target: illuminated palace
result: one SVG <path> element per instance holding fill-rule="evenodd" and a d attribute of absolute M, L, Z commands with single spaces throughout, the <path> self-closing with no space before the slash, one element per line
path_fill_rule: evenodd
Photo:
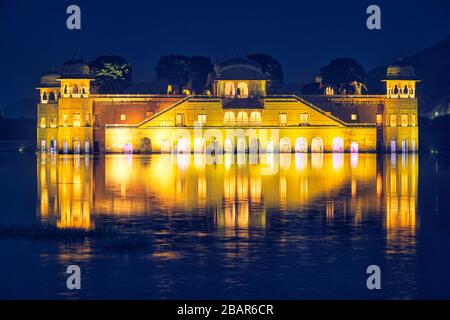
<path fill-rule="evenodd" d="M 43 74 L 38 88 L 40 95 L 37 113 L 37 147 L 43 151 L 66 153 L 135 153 L 204 152 L 209 148 L 221 152 L 246 152 L 254 150 L 258 152 L 414 152 L 418 150 L 418 104 L 415 89 L 417 81 L 413 67 L 400 63 L 387 67 L 386 83 L 386 95 L 333 95 L 330 89 L 323 95 L 300 96 L 292 95 L 269 95 L 267 91 L 268 77 L 255 62 L 244 59 L 232 59 L 216 65 L 214 72 L 210 76 L 210 89 L 207 95 L 135 94 L 95 94 L 93 87 L 94 78 L 91 74 L 88 65 L 78 58 L 74 58 L 63 64 L 60 74 L 52 72 Z"/>

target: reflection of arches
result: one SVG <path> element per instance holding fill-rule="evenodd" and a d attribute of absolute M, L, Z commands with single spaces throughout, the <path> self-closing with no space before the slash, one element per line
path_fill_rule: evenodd
<path fill-rule="evenodd" d="M 161 153 L 171 153 L 172 151 L 172 144 L 170 139 L 164 139 L 161 143 Z"/>
<path fill-rule="evenodd" d="M 190 153 L 190 144 L 189 140 L 185 137 L 181 137 L 178 141 L 177 146 L 177 152 L 180 153 Z"/>
<path fill-rule="evenodd" d="M 235 124 L 235 117 L 234 112 L 228 111 L 229 112 L 225 112 L 224 119 L 224 124 L 227 125 L 234 126 Z"/>
<path fill-rule="evenodd" d="M 317 137 L 315 139 L 314 137 L 311 143 L 311 152 L 314 153 L 322 153 L 323 151 L 323 142 L 321 138 Z"/>
<path fill-rule="evenodd" d="M 298 153 L 306 153 L 308 150 L 307 142 L 306 138 L 302 137 L 301 137 L 297 139 L 295 145 L 295 152 Z"/>
<path fill-rule="evenodd" d="M 350 152 L 353 153 L 357 153 L 359 152 L 359 148 L 358 143 L 354 142 L 352 142 L 350 146 Z"/>
<path fill-rule="evenodd" d="M 280 152 L 285 153 L 290 153 L 291 151 L 291 143 L 289 138 L 287 137 L 282 137 L 284 138 L 280 139 Z"/>
<path fill-rule="evenodd" d="M 232 82 L 229 82 L 225 83 L 225 96 L 234 96 L 235 94 L 235 90 L 234 83 Z"/>
<path fill-rule="evenodd" d="M 231 140 L 232 139 L 227 138 L 224 143 L 224 152 L 227 153 L 233 153 L 233 144 Z"/>
<path fill-rule="evenodd" d="M 403 141 L 402 139 L 402 151 L 403 153 L 407 153 L 408 151 L 408 142 L 405 138 Z"/>
<path fill-rule="evenodd" d="M 239 138 L 237 142 L 237 153 L 245 153 L 247 150 L 247 146 L 246 139 L 244 138 Z"/>
<path fill-rule="evenodd" d="M 253 138 L 250 143 L 249 150 L 250 153 L 258 153 L 260 150 L 260 143 L 258 139 L 254 138 Z"/>
<path fill-rule="evenodd" d="M 52 90 L 49 94 L 49 101 L 53 102 L 56 101 L 56 97 L 54 92 Z"/>
<path fill-rule="evenodd" d="M 196 138 L 194 141 L 194 152 L 197 153 L 204 153 L 206 148 L 206 143 L 204 139 L 202 138 Z"/>
<path fill-rule="evenodd" d="M 343 139 L 339 137 L 335 137 L 333 140 L 332 147 L 332 151 L 335 152 L 344 152 L 344 141 Z"/>
<path fill-rule="evenodd" d="M 145 137 L 141 139 L 140 146 L 140 153 L 150 153 L 151 151 L 151 140 L 147 137 Z"/>
<path fill-rule="evenodd" d="M 239 92 L 239 96 L 242 97 L 248 97 L 248 92 L 249 94 L 248 87 L 247 83 L 243 82 L 240 82 L 238 85 Z"/>

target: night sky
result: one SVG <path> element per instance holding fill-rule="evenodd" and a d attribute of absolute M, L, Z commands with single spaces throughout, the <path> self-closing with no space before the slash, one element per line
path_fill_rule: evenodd
<path fill-rule="evenodd" d="M 134 82 L 144 82 L 154 78 L 154 68 L 159 56 L 166 54 L 208 55 L 214 60 L 260 52 L 272 55 L 282 63 L 287 83 L 302 83 L 311 81 L 321 67 L 334 57 L 345 56 L 356 58 L 367 70 L 420 50 L 441 40 L 449 34 L 449 0 L 407 1 L 298 1 L 168 1 L 116 1 L 44 1 L 0 0 L 1 64 L 2 76 L 0 80 L 0 108 L 6 107 L 17 100 L 35 97 L 34 89 L 39 80 L 39 75 L 52 66 L 58 68 L 75 53 L 90 61 L 100 55 L 119 55 L 125 57 L 134 67 Z M 382 14 L 382 30 L 371 31 L 366 28 L 366 7 L 371 4 L 380 5 Z M 74 3 L 81 7 L 82 27 L 81 31 L 71 31 L 66 28 L 66 7 Z"/>

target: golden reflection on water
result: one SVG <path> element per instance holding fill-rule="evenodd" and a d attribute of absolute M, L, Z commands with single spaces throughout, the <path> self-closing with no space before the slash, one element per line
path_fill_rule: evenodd
<path fill-rule="evenodd" d="M 40 220 L 63 228 L 93 228 L 96 216 L 105 215 L 122 217 L 158 214 L 169 215 L 182 212 L 202 214 L 213 212 L 213 226 L 232 235 L 247 236 L 251 228 L 269 228 L 267 213 L 282 215 L 287 212 L 299 212 L 298 218 L 302 220 L 302 212 L 313 211 L 322 216 L 325 223 L 332 224 L 337 219 L 343 219 L 348 223 L 358 225 L 368 219 L 379 218 L 386 230 L 388 241 L 395 241 L 399 236 L 399 230 L 413 236 L 417 227 L 416 209 L 417 195 L 418 159 L 416 155 L 380 156 L 372 154 L 281 154 L 263 156 L 255 159 L 248 155 L 225 155 L 217 158 L 214 164 L 209 163 L 204 155 L 159 155 L 147 156 L 125 155 L 108 155 L 95 159 L 91 157 L 59 155 L 40 155 L 37 160 L 38 202 L 37 210 Z"/>

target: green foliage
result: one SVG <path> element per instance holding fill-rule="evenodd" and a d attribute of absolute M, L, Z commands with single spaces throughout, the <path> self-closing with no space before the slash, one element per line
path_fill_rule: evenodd
<path fill-rule="evenodd" d="M 169 83 L 178 87 L 178 93 L 182 92 L 183 88 L 188 88 L 198 93 L 202 93 L 205 88 L 208 74 L 214 69 L 209 58 L 202 56 L 195 56 L 191 57 L 180 55 L 165 55 L 167 56 L 161 56 L 155 69 L 156 73 L 158 79 Z"/>
<path fill-rule="evenodd" d="M 96 78 L 96 84 L 98 87 L 100 93 L 123 93 L 131 85 L 132 67 L 124 58 L 115 56 L 101 56 L 90 63 L 90 67 Z"/>
<path fill-rule="evenodd" d="M 259 64 L 263 72 L 267 73 L 269 76 L 269 81 L 270 79 L 269 86 L 271 92 L 276 92 L 283 82 L 284 77 L 282 67 L 279 61 L 270 56 L 266 54 L 250 54 L 247 58 L 256 62 Z"/>
<path fill-rule="evenodd" d="M 355 89 L 350 85 L 354 81 L 364 83 L 366 75 L 364 68 L 357 62 L 350 58 L 339 58 L 331 60 L 329 64 L 325 66 L 320 69 L 323 80 L 324 85 L 333 87 L 335 93 L 340 94 L 351 93 Z"/>

